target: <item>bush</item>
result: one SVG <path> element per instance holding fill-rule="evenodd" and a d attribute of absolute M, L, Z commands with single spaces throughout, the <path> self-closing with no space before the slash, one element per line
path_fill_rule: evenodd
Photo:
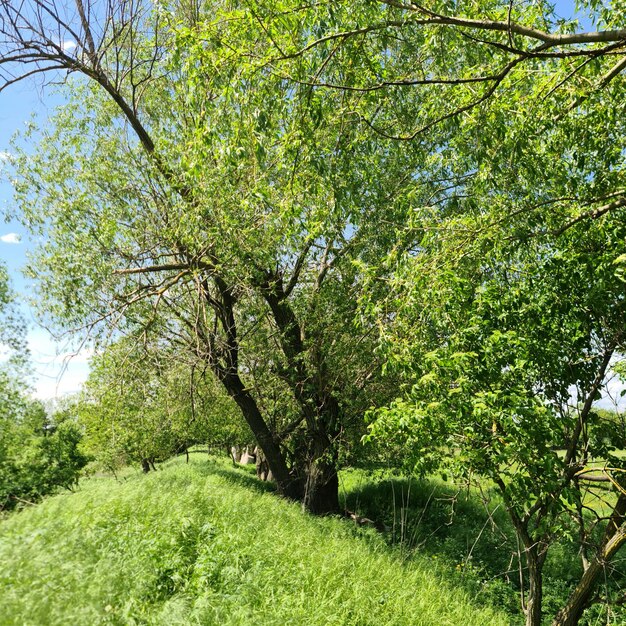
<path fill-rule="evenodd" d="M 60 487 L 70 489 L 77 483 L 81 470 L 89 460 L 79 449 L 82 434 L 77 424 L 69 418 L 61 418 L 57 422 L 49 420 L 41 403 L 25 400 L 22 406 L 12 414 L 5 412 L 2 421 L 2 431 L 0 441 L 0 509 L 10 509 L 23 502 L 31 502 L 53 492 Z"/>

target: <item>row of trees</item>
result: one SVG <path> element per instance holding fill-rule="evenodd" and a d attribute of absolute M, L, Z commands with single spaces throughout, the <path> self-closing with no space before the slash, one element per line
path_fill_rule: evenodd
<path fill-rule="evenodd" d="M 38 136 L 37 153 L 15 156 L 18 217 L 46 239 L 31 267 L 42 309 L 61 328 L 88 331 L 96 341 L 117 340 L 96 368 L 94 390 L 112 389 L 106 400 L 94 395 L 95 431 L 108 422 L 122 380 L 135 435 L 120 446 L 142 456 L 158 435 L 186 439 L 194 422 L 186 412 L 170 413 L 165 399 L 191 387 L 199 398 L 231 398 L 266 457 L 280 492 L 319 514 L 338 510 L 338 468 L 361 451 L 365 411 L 374 406 L 367 436 L 376 455 L 400 451 L 412 471 L 453 470 L 457 476 L 488 478 L 497 486 L 518 535 L 527 578 L 523 600 L 528 626 L 542 623 L 542 566 L 556 539 L 575 531 L 585 572 L 554 624 L 575 624 L 593 599 L 597 583 L 626 537 L 624 464 L 613 452 L 619 433 L 601 438 L 593 406 L 624 349 L 624 84 L 626 33 L 619 3 L 579 1 L 576 8 L 598 31 L 560 19 L 546 2 L 475 1 L 408 3 L 391 0 L 302 4 L 284 0 L 133 2 L 0 2 L 1 66 L 6 85 L 35 73 L 64 72 L 67 103 Z M 586 492 L 605 482 L 615 486 L 617 497 L 607 518 L 588 510 Z M 151 374 L 138 378 L 131 367 L 143 367 Z"/>
<path fill-rule="evenodd" d="M 189 447 L 199 445 L 230 454 L 231 445 L 248 445 L 254 438 L 229 397 L 220 388 L 210 372 L 196 369 L 167 346 L 139 346 L 128 338 L 118 341 L 92 360 L 90 376 L 80 396 L 75 399 L 74 411 L 84 432 L 83 450 L 94 458 L 100 468 L 114 473 L 130 464 L 140 464 L 149 471 L 151 463 L 164 460 L 176 454 L 189 453 Z"/>

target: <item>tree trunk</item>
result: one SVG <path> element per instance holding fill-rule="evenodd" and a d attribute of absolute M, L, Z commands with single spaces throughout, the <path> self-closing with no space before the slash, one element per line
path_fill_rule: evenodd
<path fill-rule="evenodd" d="M 143 473 L 149 473 L 150 471 L 150 466 L 149 462 L 147 458 L 143 458 L 141 461 L 141 462 Z"/>
<path fill-rule="evenodd" d="M 545 556 L 538 553 L 537 547 L 534 546 L 527 550 L 527 560 L 529 580 L 529 589 L 526 607 L 526 626 L 541 626 L 543 591 L 543 578 L 542 573 Z"/>
<path fill-rule="evenodd" d="M 230 457 L 233 465 L 233 467 L 235 467 L 239 457 L 239 453 L 238 448 L 237 446 L 227 446 L 227 453 Z"/>
<path fill-rule="evenodd" d="M 265 481 L 272 480 L 271 473 L 267 460 L 261 449 L 257 446 L 254 451 L 256 459 L 256 474 L 258 479 L 265 482 Z"/>
<path fill-rule="evenodd" d="M 259 285 L 269 306 L 278 329 L 281 347 L 288 364 L 281 375 L 291 389 L 301 409 L 305 440 L 294 456 L 294 462 L 290 472 L 276 434 L 271 432 L 254 398 L 239 376 L 239 346 L 234 308 L 236 300 L 231 287 L 220 277 L 214 274 L 213 281 L 220 295 L 218 317 L 226 339 L 226 346 L 219 361 L 215 356 L 209 363 L 229 395 L 235 400 L 266 459 L 280 494 L 303 502 L 304 507 L 317 515 L 339 511 L 338 496 L 337 457 L 333 438 L 337 435 L 340 411 L 338 403 L 324 383 L 321 367 L 316 373 L 320 376 L 311 375 L 307 368 L 305 356 L 306 350 L 298 320 L 288 301 L 280 278 L 276 276 L 276 282 L 266 281 Z M 206 280 L 204 284 L 208 304 L 215 307 Z M 209 354 L 216 354 L 213 345 L 208 341 Z"/>
<path fill-rule="evenodd" d="M 303 506 L 312 513 L 320 515 L 330 514 L 339 512 L 339 484 L 337 471 L 338 463 L 338 455 L 336 446 L 332 440 L 332 436 L 337 434 L 334 430 L 339 409 L 338 404 L 331 400 L 319 408 L 316 423 L 317 427 L 315 431 L 307 430 L 305 434 L 307 438 L 306 445 L 307 450 L 304 477 L 305 481 L 303 502 Z"/>
<path fill-rule="evenodd" d="M 604 571 L 605 563 L 598 559 L 594 559 L 584 573 L 581 579 L 568 599 L 567 603 L 558 613 L 553 622 L 553 626 L 574 626 L 578 624 L 583 612 L 588 606 L 597 581 Z"/>
<path fill-rule="evenodd" d="M 279 338 L 283 353 L 287 360 L 288 366 L 281 376 L 291 389 L 295 399 L 301 407 L 307 440 L 295 460 L 298 471 L 304 480 L 303 507 L 315 514 L 323 515 L 339 511 L 338 480 L 337 471 L 338 459 L 333 438 L 338 434 L 340 411 L 339 405 L 327 384 L 323 358 L 309 371 L 305 357 L 307 352 L 300 323 L 289 301 L 280 276 L 268 276 L 260 285 L 262 293 L 271 310 L 274 321 L 280 331 Z"/>
<path fill-rule="evenodd" d="M 626 513 L 626 494 L 621 493 L 616 504 L 606 529 L 602 544 L 596 556 L 591 562 L 570 596 L 566 604 L 558 613 L 553 622 L 553 626 L 573 626 L 577 625 L 585 609 L 590 605 L 597 582 L 603 575 L 607 564 L 626 541 L 626 528 L 624 524 Z"/>
<path fill-rule="evenodd" d="M 303 502 L 303 507 L 312 513 L 318 515 L 325 515 L 339 512 L 339 500 L 338 496 L 339 484 L 337 471 L 335 463 L 324 461 L 326 460 L 318 459 L 312 461 L 307 470 L 305 488 Z"/>
<path fill-rule="evenodd" d="M 276 482 L 278 492 L 283 496 L 295 499 L 301 499 L 302 491 L 300 482 L 291 475 L 282 452 L 266 424 L 254 398 L 244 386 L 237 373 L 230 372 L 222 377 L 222 381 L 228 393 L 238 405 L 256 440 L 263 452 Z"/>
<path fill-rule="evenodd" d="M 511 498 L 506 485 L 498 471 L 494 471 L 491 476 L 499 489 L 508 513 L 515 528 L 518 539 L 524 547 L 524 552 L 528 573 L 528 595 L 524 603 L 524 593 L 525 585 L 521 579 L 521 601 L 526 618 L 525 622 L 526 626 L 541 626 L 543 594 L 543 567 L 547 554 L 548 544 L 546 535 L 541 538 L 534 537 L 529 531 L 529 518 L 520 514 Z M 547 511 L 545 505 L 541 505 L 536 511 L 535 520 L 541 520 Z"/>

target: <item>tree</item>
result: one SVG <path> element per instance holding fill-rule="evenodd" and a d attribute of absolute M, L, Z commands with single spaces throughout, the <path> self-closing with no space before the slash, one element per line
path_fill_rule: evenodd
<path fill-rule="evenodd" d="M 522 544 L 529 580 L 528 597 L 524 598 L 528 624 L 540 624 L 542 609 L 541 570 L 548 550 L 557 538 L 574 531 L 582 548 L 584 574 L 554 624 L 576 624 L 593 598 L 595 585 L 624 540 L 622 465 L 603 440 L 591 436 L 597 417 L 593 407 L 614 360 L 623 352 L 623 287 L 621 283 L 624 160 L 619 139 L 624 131 L 619 102 L 624 83 L 622 50 L 581 44 L 605 36 L 621 43 L 624 34 L 614 32 L 608 35 L 574 35 L 571 48 L 564 37 L 552 58 L 524 54 L 497 87 L 469 99 L 466 86 L 455 84 L 446 101 L 447 111 L 458 116 L 419 178 L 424 182 L 439 181 L 415 196 L 415 213 L 394 255 L 371 273 L 398 289 L 393 300 L 369 304 L 379 317 L 387 343 L 390 368 L 396 365 L 406 378 L 404 394 L 373 426 L 378 440 L 401 439 L 422 471 L 454 465 L 459 474 L 487 476 L 497 484 Z M 613 482 L 617 491 L 611 517 L 590 524 L 604 529 L 602 537 L 593 542 L 583 494 L 600 481 Z M 515 59 L 511 44 L 496 37 L 480 44 L 468 37 L 477 56 L 471 65 L 462 53 L 460 68 L 488 74 L 492 59 L 479 56 L 481 46 L 495 47 Z M 491 30 L 491 26 L 433 19 L 437 29 Z M 606 471 L 591 471 L 590 460 L 605 460 Z M 433 120 L 439 120 L 427 107 L 420 109 Z M 570 388 L 577 388 L 573 407 Z"/>
<path fill-rule="evenodd" d="M 331 113 L 334 100 L 308 102 L 308 90 L 290 92 L 281 78 L 226 54 L 226 44 L 267 50 L 267 34 L 239 11 L 208 3 L 190 14 L 183 5 L 150 10 L 141 4 L 91 6 L 78 1 L 76 15 L 65 15 L 57 5 L 34 3 L 20 13 L 4 2 L 5 60 L 32 62 L 36 72 L 57 68 L 80 73 L 92 82 L 78 81 L 73 89 L 74 105 L 61 112 L 36 156 L 18 160 L 18 194 L 25 223 L 45 229 L 50 240 L 32 267 L 42 286 L 41 301 L 66 328 L 114 326 L 127 333 L 141 329 L 161 340 L 184 344 L 197 359 L 207 364 L 240 409 L 266 457 L 281 493 L 302 500 L 309 510 L 321 513 L 338 510 L 337 455 L 347 427 L 355 421 L 347 400 L 365 406 L 364 382 L 377 374 L 371 358 L 372 328 L 358 330 L 353 323 L 360 278 L 356 261 L 382 253 L 391 240 L 375 226 L 389 217 L 387 195 L 407 182 L 394 174 L 407 158 L 402 154 L 378 154 L 356 129 Z M 275 422 L 261 409 L 276 388 L 289 394 L 289 411 Z M 386 175 L 375 179 L 348 166 L 355 155 Z M 58 42 L 70 37 L 78 44 L 71 54 Z M 263 389 L 251 387 L 253 378 L 263 382 Z"/>
<path fill-rule="evenodd" d="M 585 233 L 577 228 L 549 244 L 536 238 L 523 246 L 502 237 L 500 244 L 486 243 L 479 235 L 476 247 L 464 247 L 464 256 L 459 260 L 457 244 L 449 233 L 444 243 L 438 230 L 422 240 L 422 255 L 406 260 L 406 273 L 398 277 L 393 326 L 387 327 L 391 363 L 402 371 L 407 381 L 406 392 L 373 424 L 373 433 L 383 441 L 404 441 L 412 465 L 423 471 L 452 471 L 455 475 L 487 477 L 496 484 L 521 542 L 529 578 L 529 592 L 526 603 L 529 624 L 540 622 L 542 588 L 541 570 L 550 546 L 576 523 L 586 570 L 586 600 L 591 600 L 591 571 L 599 575 L 606 562 L 605 545 L 616 547 L 624 522 L 620 491 L 605 536 L 595 553 L 588 524 L 597 525 L 599 520 L 590 521 L 584 506 L 586 491 L 602 486 L 586 479 L 621 482 L 622 461 L 615 457 L 606 439 L 591 437 L 594 420 L 593 404 L 608 375 L 609 363 L 623 348 L 624 311 L 621 282 L 612 263 L 624 240 L 612 234 L 621 227 L 618 217 Z M 610 470 L 590 470 L 601 459 Z"/>
<path fill-rule="evenodd" d="M 541 565 L 552 535 L 543 526 L 563 519 L 554 494 L 576 494 L 587 449 L 582 436 L 612 353 L 620 348 L 621 303 L 615 273 L 621 269 L 620 218 L 624 206 L 621 98 L 625 32 L 619 28 L 620 15 L 593 1 L 581 3 L 601 29 L 582 33 L 541 3 L 473 2 L 433 3 L 426 7 L 392 1 L 303 6 L 287 3 L 159 5 L 153 14 L 143 5 L 99 5 L 104 18 L 90 21 L 90 6 L 78 0 L 76 15 L 66 15 L 54 3 L 34 3 L 21 15 L 4 2 L 5 63 L 28 62 L 35 72 L 61 69 L 80 73 L 93 82 L 75 89 L 78 106 L 57 120 L 57 129 L 35 160 L 21 160 L 22 203 L 28 222 L 38 221 L 32 207 L 43 203 L 55 237 L 36 267 L 57 315 L 67 326 L 123 319 L 127 328 L 182 342 L 211 369 L 237 403 L 267 457 L 281 492 L 302 499 L 313 512 L 336 508 L 338 443 L 345 437 L 347 398 L 368 398 L 350 379 L 372 380 L 373 324 L 365 315 L 358 331 L 353 324 L 366 276 L 373 276 L 370 305 L 391 346 L 390 360 L 407 358 L 407 398 L 424 402 L 414 377 L 429 363 L 433 379 L 442 381 L 440 406 L 456 410 L 466 388 L 468 403 L 442 421 L 449 436 L 479 412 L 483 423 L 473 440 L 463 430 L 462 443 L 472 454 L 467 464 L 494 477 L 510 470 L 509 453 L 531 476 L 555 463 L 527 494 L 520 486 L 508 508 L 523 540 L 532 580 L 526 620 L 533 625 L 541 619 Z M 536 462 L 536 446 L 567 436 L 566 462 Z M 288 418 L 274 424 L 262 406 L 279 388 L 287 393 Z M 578 384 L 582 402 L 576 427 L 564 408 L 568 383 Z M 507 414 L 509 431 L 520 435 L 502 451 L 494 412 Z M 414 426 L 429 444 L 425 460 L 441 463 L 442 440 Z M 555 312 L 549 306 L 577 286 L 585 306 L 569 299 Z M 390 437 L 405 422 L 397 409 L 380 432 Z M 386 284 L 407 289 L 396 303 L 381 298 Z M 544 322 L 560 339 L 543 352 Z M 60 44 L 68 35 L 78 44 L 71 54 Z M 594 236 L 587 243 L 580 228 L 592 223 Z M 389 390 L 381 383 L 376 399 L 382 404 Z M 529 520 L 521 494 L 531 497 Z M 532 301 L 536 281 L 543 298 Z M 425 295 L 432 284 L 435 307 Z M 413 412 L 420 418 L 437 406 Z M 537 306 L 526 316 L 526 301 Z M 520 291 L 508 298 L 510 284 Z"/>
<path fill-rule="evenodd" d="M 29 501 L 51 492 L 59 486 L 71 487 L 75 482 L 82 465 L 76 462 L 75 454 L 77 441 L 80 436 L 70 425 L 55 433 L 42 405 L 29 397 L 30 368 L 29 355 L 26 343 L 26 326 L 17 304 L 16 296 L 11 288 L 8 274 L 4 266 L 0 266 L 0 346 L 4 355 L 0 367 L 0 509 L 12 508 L 24 500 Z"/>
<path fill-rule="evenodd" d="M 141 463 L 149 468 L 149 464 L 186 451 L 193 445 L 207 445 L 230 451 L 230 446 L 249 442 L 252 437 L 244 421 L 238 416 L 233 402 L 220 388 L 210 372 L 197 368 L 181 355 L 177 355 L 163 346 L 145 346 L 127 337 L 111 345 L 95 358 L 90 375 L 77 407 L 85 433 L 83 445 L 106 470 L 115 471 L 129 463 Z"/>
<path fill-rule="evenodd" d="M 0 387 L 2 391 L 0 422 L 0 509 L 11 509 L 25 503 L 31 503 L 61 488 L 73 489 L 89 459 L 79 448 L 82 437 L 82 431 L 76 421 L 75 417 L 59 413 L 49 416 L 41 403 L 28 397 L 28 388 L 24 381 L 8 376 L 2 371 Z"/>

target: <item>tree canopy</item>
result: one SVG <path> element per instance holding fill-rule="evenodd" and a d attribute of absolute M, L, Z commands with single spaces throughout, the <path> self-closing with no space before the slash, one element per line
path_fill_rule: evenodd
<path fill-rule="evenodd" d="M 19 216 L 47 238 L 29 267 L 38 284 L 41 308 L 57 325 L 116 342 L 98 361 L 92 383 L 102 391 L 137 345 L 152 346 L 151 372 L 163 386 L 137 374 L 141 357 L 126 369 L 124 448 L 141 457 L 188 418 L 165 419 L 161 401 L 191 373 L 163 365 L 174 357 L 213 376 L 197 388 L 211 398 L 216 380 L 240 411 L 267 459 L 280 491 L 319 513 L 338 511 L 338 467 L 358 453 L 365 410 L 374 406 L 368 438 L 383 451 L 401 449 L 411 469 L 485 477 L 496 484 L 516 530 L 529 581 L 523 600 L 529 626 L 542 622 L 542 565 L 557 535 L 578 533 L 585 572 L 554 623 L 577 623 L 607 562 L 626 538 L 623 464 L 603 437 L 594 405 L 624 348 L 624 81 L 626 33 L 621 3 L 577 2 L 578 19 L 560 19 L 550 3 L 473 0 L 419 4 L 391 0 L 302 4 L 284 1 L 118 3 L 76 0 L 74 7 L 47 0 L 20 3 L 0 2 L 0 70 L 6 87 L 35 73 L 62 72 L 67 103 L 42 132 L 36 154 L 22 153 L 15 161 Z M 597 538 L 584 507 L 585 492 L 602 481 L 614 485 L 618 497 Z M 110 418 L 111 397 L 101 405 L 101 425 Z"/>

